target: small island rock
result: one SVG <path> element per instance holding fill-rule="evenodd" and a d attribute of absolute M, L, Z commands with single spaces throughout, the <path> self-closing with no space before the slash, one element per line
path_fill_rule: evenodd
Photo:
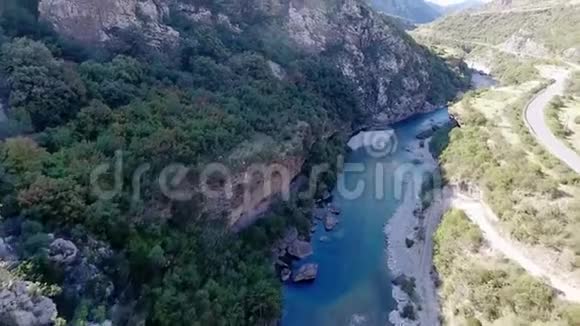
<path fill-rule="evenodd" d="M 302 282 L 312 281 L 316 279 L 318 271 L 318 265 L 313 263 L 309 263 L 311 264 L 306 264 L 300 267 L 300 268 L 295 274 L 293 281 L 297 283 Z"/>
<path fill-rule="evenodd" d="M 283 268 L 281 271 L 281 278 L 282 282 L 285 282 L 289 280 L 291 275 L 291 273 L 290 269 L 286 268 Z"/>
<path fill-rule="evenodd" d="M 312 245 L 308 242 L 300 240 L 296 240 L 289 246 L 287 250 L 290 255 L 298 259 L 303 259 L 313 254 L 313 250 Z"/>
<path fill-rule="evenodd" d="M 329 215 L 326 216 L 324 222 L 324 226 L 327 231 L 331 231 L 335 228 L 338 223 L 339 222 L 337 218 L 329 214 Z"/>
<path fill-rule="evenodd" d="M 339 215 L 341 213 L 340 209 L 335 206 L 331 205 L 328 208 L 328 210 L 332 213 L 336 215 Z"/>

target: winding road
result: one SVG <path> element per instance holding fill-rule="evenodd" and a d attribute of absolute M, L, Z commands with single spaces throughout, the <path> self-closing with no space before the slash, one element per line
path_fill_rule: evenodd
<path fill-rule="evenodd" d="M 557 262 L 545 256 L 534 254 L 524 245 L 512 239 L 507 235 L 502 233 L 496 224 L 499 219 L 482 198 L 475 198 L 462 193 L 456 189 L 449 190 L 447 196 L 451 201 L 451 206 L 464 211 L 471 221 L 478 226 L 484 237 L 491 247 L 519 265 L 530 274 L 544 280 L 555 289 L 561 292 L 565 299 L 580 304 L 580 281 L 572 272 L 564 270 Z M 553 78 L 555 82 L 538 94 L 528 105 L 525 109 L 524 119 L 532 135 L 553 155 L 561 160 L 576 172 L 580 174 L 580 156 L 568 147 L 552 133 L 546 122 L 544 111 L 549 103 L 555 96 L 564 94 L 566 83 L 570 75 L 569 71 L 561 68 L 552 70 L 549 76 L 544 77 Z"/>
<path fill-rule="evenodd" d="M 564 94 L 566 83 L 570 75 L 569 71 L 562 69 L 554 71 L 549 77 L 553 78 L 556 81 L 541 92 L 530 102 L 525 110 L 524 119 L 530 131 L 540 144 L 542 144 L 549 152 L 567 165 L 577 173 L 580 173 L 580 155 L 570 148 L 560 139 L 556 137 L 550 129 L 547 123 L 544 111 L 549 103 L 555 96 Z"/>

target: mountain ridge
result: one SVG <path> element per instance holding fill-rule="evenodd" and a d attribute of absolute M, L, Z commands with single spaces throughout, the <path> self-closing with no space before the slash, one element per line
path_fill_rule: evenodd
<path fill-rule="evenodd" d="M 433 3 L 422 0 L 414 0 L 410 1 L 402 0 L 370 0 L 370 4 L 377 10 L 386 14 L 401 18 L 409 21 L 413 23 L 427 23 L 433 21 L 442 15 L 443 8 Z"/>

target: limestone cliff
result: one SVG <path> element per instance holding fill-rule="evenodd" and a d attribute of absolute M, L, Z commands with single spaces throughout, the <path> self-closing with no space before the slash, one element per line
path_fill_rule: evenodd
<path fill-rule="evenodd" d="M 105 45 L 119 36 L 119 31 L 130 30 L 141 34 L 149 45 L 162 51 L 168 51 L 179 46 L 185 34 L 180 35 L 184 22 L 194 27 L 228 31 L 232 36 L 259 38 L 266 34 L 278 41 L 289 42 L 292 48 L 303 56 L 315 56 L 335 65 L 355 87 L 360 116 L 356 117 L 357 122 L 368 124 L 387 124 L 433 108 L 433 100 L 441 99 L 441 85 L 434 85 L 433 80 L 446 80 L 433 75 L 437 73 L 449 73 L 449 70 L 434 72 L 432 65 L 435 58 L 426 50 L 418 45 L 386 17 L 373 11 L 363 0 L 244 0 L 209 1 L 205 0 L 41 0 L 39 6 L 40 17 L 49 23 L 61 34 L 79 41 Z M 248 165 L 238 169 L 232 181 L 233 195 L 208 199 L 201 205 L 215 215 L 228 217 L 231 224 L 244 225 L 266 210 L 273 198 L 279 195 L 288 181 L 300 174 L 313 140 L 309 135 L 309 126 L 303 127 L 301 132 L 294 132 L 297 139 L 291 150 L 287 150 L 287 143 L 264 146 L 276 152 L 276 156 L 261 162 L 282 166 L 289 175 L 270 174 L 258 175 L 249 182 L 245 181 Z M 271 72 L 279 79 L 286 78 L 283 63 L 270 61 Z M 259 140 L 240 145 L 241 151 L 259 157 L 264 157 L 263 153 L 253 153 Z M 322 133 L 326 134 L 353 126 L 334 125 Z M 236 162 L 251 161 L 251 157 L 243 158 L 237 157 Z M 183 185 L 190 190 L 195 185 Z M 265 189 L 264 185 L 271 185 L 271 189 Z M 180 26 L 172 25 L 179 20 Z"/>
<path fill-rule="evenodd" d="M 170 17 L 180 15 L 196 23 L 225 26 L 236 34 L 252 27 L 256 21 L 268 19 L 276 22 L 276 28 L 282 31 L 304 52 L 326 56 L 340 68 L 344 75 L 354 81 L 358 88 L 360 104 L 371 119 L 381 122 L 390 122 L 406 118 L 414 113 L 430 109 L 434 103 L 427 103 L 432 88 L 429 62 L 431 55 L 416 44 L 386 18 L 370 9 L 362 0 L 321 0 L 313 1 L 291 0 L 268 0 L 224 1 L 219 4 L 206 1 L 159 0 L 41 0 L 39 6 L 40 17 L 50 23 L 59 33 L 83 42 L 103 42 L 115 37 L 117 30 L 130 29 L 141 31 L 148 43 L 159 48 L 175 45 L 179 40 L 179 34 L 170 24 Z"/>
<path fill-rule="evenodd" d="M 374 121 L 387 122 L 403 119 L 414 113 L 431 108 L 426 102 L 430 87 L 429 71 L 427 54 L 400 30 L 383 17 L 356 0 L 347 0 L 339 3 L 334 10 L 322 5 L 315 6 L 310 4 L 303 6 L 290 2 L 286 27 L 291 38 L 299 45 L 308 51 L 323 52 L 340 67 L 341 71 L 357 85 L 361 103 L 364 110 Z"/>
<path fill-rule="evenodd" d="M 102 42 L 110 39 L 117 29 L 140 28 L 153 44 L 159 45 L 163 42 L 174 41 L 179 37 L 179 33 L 162 23 L 163 17 L 168 14 L 168 4 L 152 0 L 143 1 L 137 0 L 104 0 L 100 1 L 86 0 L 44 0 L 39 2 L 39 14 L 45 19 L 52 24 L 57 31 L 62 34 L 84 42 Z"/>

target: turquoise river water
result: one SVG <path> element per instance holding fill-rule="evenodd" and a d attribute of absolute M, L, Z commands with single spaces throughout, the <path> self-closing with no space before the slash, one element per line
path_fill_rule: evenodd
<path fill-rule="evenodd" d="M 357 183 L 363 181 L 366 185 L 362 194 L 353 199 L 347 198 L 338 191 L 334 190 L 333 203 L 342 210 L 339 217 L 340 223 L 334 231 L 326 232 L 320 222 L 312 238 L 314 255 L 294 265 L 312 262 L 319 264 L 318 277 L 312 284 L 286 284 L 284 288 L 284 309 L 282 326 L 300 326 L 389 325 L 388 315 L 395 305 L 392 295 L 391 282 L 393 278 L 388 269 L 384 227 L 402 201 L 392 194 L 396 186 L 393 176 L 398 165 L 412 163 L 418 169 L 422 168 L 414 155 L 406 150 L 418 133 L 426 129 L 432 123 L 448 120 L 447 110 L 441 109 L 434 112 L 409 119 L 392 126 L 395 133 L 397 145 L 387 156 L 377 157 L 363 147 L 351 152 L 346 159 L 346 163 L 361 163 L 365 167 L 364 172 L 351 172 L 342 174 L 347 189 L 354 189 Z M 376 182 L 383 182 L 385 196 L 377 196 Z M 379 163 L 383 173 L 377 174 L 376 167 Z M 321 241 L 320 237 L 329 237 L 325 241 Z"/>

